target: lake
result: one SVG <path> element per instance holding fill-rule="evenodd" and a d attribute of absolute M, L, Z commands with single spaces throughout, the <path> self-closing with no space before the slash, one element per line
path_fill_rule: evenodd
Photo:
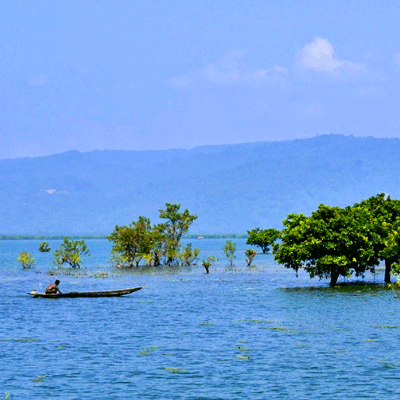
<path fill-rule="evenodd" d="M 82 268 L 77 275 L 48 275 L 52 268 L 52 254 L 37 252 L 40 241 L 0 241 L 0 267 L 1 275 L 0 298 L 0 339 L 1 351 L 0 398 L 19 399 L 197 399 L 398 399 L 399 393 L 400 352 L 398 343 L 400 338 L 399 301 L 392 292 L 379 285 L 366 287 L 330 288 L 328 281 L 311 280 L 302 272 L 297 279 L 294 272 L 276 264 L 270 254 L 257 254 L 254 268 L 245 267 L 243 251 L 247 248 L 244 239 L 232 239 L 237 245 L 237 257 L 234 268 L 229 268 L 222 250 L 225 239 L 190 240 L 194 246 L 201 249 L 200 260 L 209 255 L 216 255 L 221 260 L 206 275 L 201 263 L 187 269 L 154 270 L 149 272 L 115 270 L 109 265 L 110 245 L 107 240 L 86 240 L 92 255 L 84 259 Z M 121 298 L 33 299 L 25 293 L 34 290 L 41 291 L 58 277 L 62 291 L 104 290 L 146 285 L 143 290 Z M 33 270 L 22 270 L 16 259 L 20 251 L 28 250 L 38 260 Z M 383 282 L 383 271 L 379 270 L 375 276 L 369 274 L 365 279 L 370 282 Z M 62 241 L 49 241 L 53 251 Z"/>

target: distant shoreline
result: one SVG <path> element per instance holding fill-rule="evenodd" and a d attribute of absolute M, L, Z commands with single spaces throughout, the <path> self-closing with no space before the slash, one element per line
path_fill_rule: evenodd
<path fill-rule="evenodd" d="M 107 239 L 107 235 L 0 235 L 0 240 L 63 240 L 64 237 L 68 237 L 70 239 Z M 182 237 L 188 239 L 201 239 L 234 238 L 247 238 L 247 234 L 189 234 Z"/>

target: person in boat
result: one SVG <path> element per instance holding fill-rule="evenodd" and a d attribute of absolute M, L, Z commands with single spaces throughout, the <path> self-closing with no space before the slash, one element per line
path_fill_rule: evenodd
<path fill-rule="evenodd" d="M 60 281 L 58 280 L 56 280 L 55 283 L 49 285 L 45 290 L 45 294 L 55 294 L 59 293 L 62 294 L 58 286 L 60 283 Z"/>

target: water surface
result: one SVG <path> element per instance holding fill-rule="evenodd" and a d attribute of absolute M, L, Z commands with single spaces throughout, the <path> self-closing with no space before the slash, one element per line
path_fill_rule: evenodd
<path fill-rule="evenodd" d="M 356 399 L 394 399 L 399 397 L 398 377 L 400 370 L 399 336 L 400 332 L 399 305 L 392 292 L 379 286 L 373 288 L 331 289 L 325 281 L 311 280 L 302 272 L 297 279 L 295 273 L 275 264 L 271 255 L 256 255 L 254 268 L 245 267 L 243 252 L 246 247 L 244 241 L 236 239 L 238 257 L 233 268 L 228 268 L 222 250 L 224 238 L 191 241 L 203 250 L 200 258 L 216 254 L 221 260 L 207 276 L 200 264 L 189 269 L 147 273 L 114 271 L 108 264 L 110 245 L 106 240 L 87 241 L 93 256 L 85 260 L 79 276 L 50 275 L 52 255 L 36 252 L 40 241 L 0 241 L 0 317 L 2 322 L 0 326 L 0 398 L 8 395 L 13 399 L 115 399 L 119 398 L 162 399 Z M 72 299 L 33 299 L 25 294 L 32 290 L 41 290 L 56 278 L 60 278 L 62 291 L 101 290 L 138 286 L 147 286 L 142 290 L 122 298 Z M 22 271 L 16 261 L 19 251 L 28 250 L 38 259 L 34 270 Z M 365 277 L 372 282 L 383 282 L 382 271 L 375 276 Z M 61 241 L 50 242 L 54 249 Z"/>

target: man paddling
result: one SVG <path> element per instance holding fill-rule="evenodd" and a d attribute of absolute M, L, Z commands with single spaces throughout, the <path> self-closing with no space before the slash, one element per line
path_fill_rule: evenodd
<path fill-rule="evenodd" d="M 58 280 L 56 280 L 55 283 L 49 285 L 45 290 L 45 294 L 55 294 L 59 293 L 62 294 L 58 286 L 60 283 L 60 281 Z"/>

